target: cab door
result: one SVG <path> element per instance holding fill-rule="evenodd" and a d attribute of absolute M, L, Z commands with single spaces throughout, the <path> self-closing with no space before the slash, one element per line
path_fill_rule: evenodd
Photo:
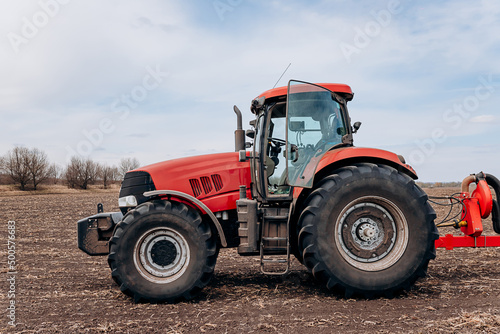
<path fill-rule="evenodd" d="M 333 92 L 320 86 L 306 82 L 291 80 L 288 85 L 286 112 L 287 129 L 286 133 L 287 149 L 287 185 L 311 189 L 317 167 L 323 155 L 329 150 L 336 146 L 343 144 L 343 138 L 348 132 L 347 122 L 344 118 L 346 114 L 345 109 L 345 101 L 339 96 Z"/>

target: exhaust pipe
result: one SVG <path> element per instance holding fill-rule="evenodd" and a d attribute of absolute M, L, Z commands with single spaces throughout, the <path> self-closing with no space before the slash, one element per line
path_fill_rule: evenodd
<path fill-rule="evenodd" d="M 497 200 L 493 199 L 492 219 L 494 231 L 498 234 L 500 234 L 500 208 L 498 202 L 500 199 L 500 182 L 495 176 L 488 174 L 485 173 L 485 179 L 488 185 L 492 187 L 494 189 L 496 196 Z"/>
<path fill-rule="evenodd" d="M 233 108 L 237 116 L 237 128 L 235 132 L 235 151 L 238 152 L 246 149 L 245 138 L 245 133 L 243 129 L 242 128 L 242 116 L 241 112 L 238 107 L 235 104 Z"/>

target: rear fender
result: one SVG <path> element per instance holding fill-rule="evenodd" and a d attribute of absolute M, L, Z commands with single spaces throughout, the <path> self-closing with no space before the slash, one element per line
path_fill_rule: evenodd
<path fill-rule="evenodd" d="M 345 147 L 343 148 L 335 149 L 325 153 L 317 167 L 315 179 L 319 176 L 324 169 L 331 169 L 332 167 L 336 168 L 359 162 L 380 163 L 390 166 L 408 175 L 412 178 L 417 179 L 418 177 L 414 169 L 409 165 L 405 163 L 403 158 L 391 152 L 383 150 L 371 148 Z"/>
<path fill-rule="evenodd" d="M 391 152 L 383 150 L 371 148 L 345 147 L 327 151 L 323 156 L 317 167 L 314 179 L 313 188 L 309 189 L 305 188 L 294 188 L 294 193 L 293 197 L 297 200 L 297 209 L 301 212 L 301 203 L 311 192 L 316 184 L 325 177 L 331 174 L 336 170 L 340 168 L 358 163 L 370 163 L 386 165 L 392 167 L 416 180 L 418 177 L 414 169 L 409 165 L 404 162 L 404 158 L 397 155 Z M 296 212 L 297 218 L 300 212 Z"/>

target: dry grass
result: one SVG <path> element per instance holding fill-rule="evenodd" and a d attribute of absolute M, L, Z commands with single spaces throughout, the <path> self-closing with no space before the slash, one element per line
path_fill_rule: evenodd
<path fill-rule="evenodd" d="M 427 321 L 423 332 L 434 333 L 500 333 L 500 315 L 498 315 L 498 310 L 476 311 L 468 312 L 462 310 L 455 316 L 445 319 L 431 321 Z"/>
<path fill-rule="evenodd" d="M 91 185 L 87 190 L 79 189 L 75 189 L 69 188 L 64 185 L 39 185 L 39 189 L 35 190 L 31 190 L 21 191 L 18 186 L 12 185 L 0 185 L 0 197 L 22 196 L 33 195 L 56 194 L 70 194 L 93 193 L 117 193 L 120 188 L 120 184 L 113 184 L 107 187 L 109 189 L 104 189 L 102 185 Z"/>

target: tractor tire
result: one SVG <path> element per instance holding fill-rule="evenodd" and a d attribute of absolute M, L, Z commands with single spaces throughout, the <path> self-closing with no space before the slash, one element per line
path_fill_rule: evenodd
<path fill-rule="evenodd" d="M 182 203 L 166 201 L 154 201 L 145 203 L 130 211 L 117 226 L 113 236 L 110 240 L 110 252 L 108 258 L 108 262 L 112 272 L 112 277 L 119 286 L 122 292 L 134 298 L 135 303 L 142 301 L 153 302 L 176 302 L 183 299 L 190 300 L 208 284 L 213 274 L 217 256 L 217 249 L 216 240 L 209 225 L 202 220 L 198 212 Z"/>
<path fill-rule="evenodd" d="M 328 288 L 342 293 L 348 298 L 354 295 L 366 298 L 381 296 L 390 297 L 403 290 L 409 290 L 417 278 L 425 276 L 429 261 L 436 257 L 434 241 L 439 237 L 434 222 L 436 214 L 427 201 L 428 197 L 414 182 L 410 177 L 389 166 L 363 163 L 339 169 L 318 183 L 306 200 L 299 221 L 299 248 L 306 266 L 317 280 Z"/>

